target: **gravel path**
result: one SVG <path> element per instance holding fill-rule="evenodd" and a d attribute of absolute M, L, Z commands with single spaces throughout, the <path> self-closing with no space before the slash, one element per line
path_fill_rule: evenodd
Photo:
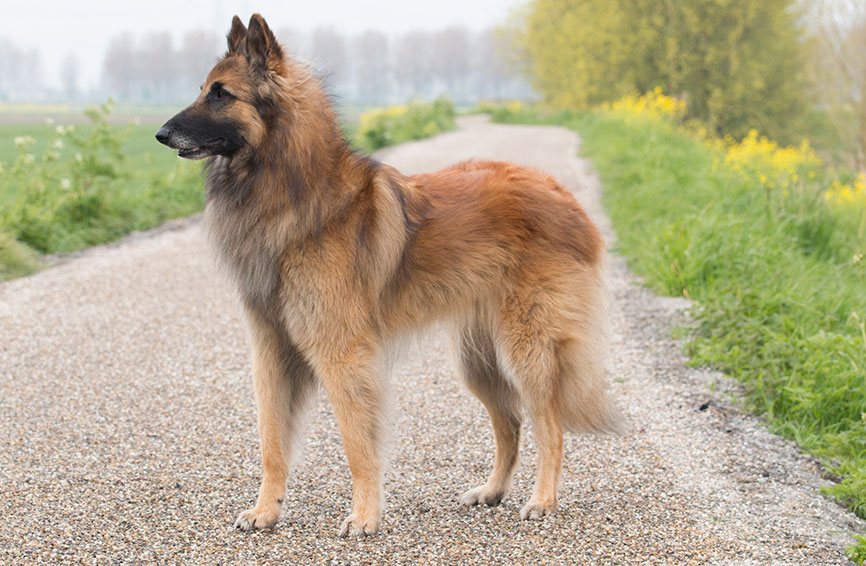
<path fill-rule="evenodd" d="M 531 431 L 523 437 L 523 458 L 511 496 L 499 507 L 462 509 L 456 497 L 485 478 L 493 461 L 492 433 L 482 406 L 458 384 L 444 343 L 434 331 L 395 368 L 392 454 L 382 534 L 365 540 L 338 539 L 337 528 L 350 506 L 351 484 L 333 415 L 322 393 L 311 414 L 304 456 L 290 477 L 282 518 L 274 530 L 247 534 L 232 530 L 235 514 L 253 504 L 260 477 L 247 341 L 237 300 L 208 253 L 198 224 L 191 220 L 167 230 L 96 249 L 33 276 L 0 285 L 0 514 L 0 564 L 268 564 L 846 564 L 844 551 L 861 522 L 816 492 L 825 483 L 815 463 L 726 401 L 733 388 L 709 373 L 684 367 L 679 345 L 670 338 L 671 325 L 684 322 L 685 301 L 655 297 L 639 286 L 618 257 L 611 257 L 615 334 L 611 364 L 614 394 L 631 420 L 633 431 L 622 437 L 567 436 L 560 511 L 543 522 L 519 522 L 517 512 L 530 493 L 535 451 Z M 613 240 L 598 202 L 600 186 L 576 155 L 578 137 L 565 129 L 492 125 L 472 116 L 461 121 L 461 130 L 381 152 L 380 158 L 406 172 L 428 171 L 470 156 L 507 159 L 543 168 L 571 189 Z"/>

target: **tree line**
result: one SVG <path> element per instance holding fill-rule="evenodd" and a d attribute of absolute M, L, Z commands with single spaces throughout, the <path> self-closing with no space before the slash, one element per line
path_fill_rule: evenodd
<path fill-rule="evenodd" d="M 310 64 L 325 79 L 326 85 L 342 102 L 369 105 L 400 104 L 413 97 L 430 100 L 448 94 L 457 104 L 470 105 L 481 99 L 524 99 L 532 96 L 532 89 L 521 71 L 509 64 L 514 45 L 495 29 L 476 31 L 457 26 L 433 31 L 417 30 L 391 36 L 372 29 L 352 36 L 329 26 L 306 31 L 286 28 L 277 30 L 277 35 L 293 55 Z M 60 74 L 61 88 L 46 88 L 43 69 L 38 51 L 20 49 L 10 41 L 0 38 L 0 101 L 102 101 L 109 95 L 118 101 L 149 104 L 180 103 L 189 101 L 214 63 L 225 51 L 225 36 L 212 31 L 192 30 L 177 38 L 168 32 L 155 32 L 137 35 L 129 32 L 120 33 L 111 38 L 102 61 L 101 84 L 85 94 L 77 78 L 79 63 L 71 54 L 64 59 Z"/>
<path fill-rule="evenodd" d="M 346 35 L 331 27 L 320 27 L 308 32 L 291 29 L 277 29 L 277 37 L 298 58 L 311 64 L 324 79 L 329 89 L 343 101 L 366 105 L 402 102 L 411 98 L 431 99 L 446 93 L 458 104 L 471 104 L 480 99 L 526 98 L 532 92 L 521 73 L 506 64 L 511 44 L 493 30 L 475 32 L 462 27 L 452 27 L 434 31 L 415 30 L 393 37 L 373 29 L 356 35 Z M 212 32 L 192 31 L 175 43 L 170 33 L 155 33 L 136 38 L 127 32 L 112 38 L 107 50 L 103 70 L 105 86 L 121 100 L 154 103 L 185 101 L 194 93 L 210 68 L 225 49 L 223 36 Z"/>

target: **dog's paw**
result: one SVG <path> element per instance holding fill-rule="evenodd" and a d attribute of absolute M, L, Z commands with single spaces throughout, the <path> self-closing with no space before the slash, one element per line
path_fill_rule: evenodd
<path fill-rule="evenodd" d="M 483 504 L 490 506 L 496 506 L 501 502 L 505 495 L 504 490 L 490 488 L 486 484 L 472 489 L 464 493 L 460 498 L 461 505 L 472 506 Z"/>
<path fill-rule="evenodd" d="M 546 502 L 542 501 L 531 500 L 520 510 L 520 518 L 523 520 L 541 520 L 544 516 L 552 514 L 558 506 L 555 500 Z"/>
<path fill-rule="evenodd" d="M 273 526 L 278 521 L 280 512 L 280 507 L 263 510 L 256 508 L 247 510 L 241 513 L 237 518 L 234 524 L 235 528 L 242 531 L 249 531 L 257 529 L 265 529 Z"/>
<path fill-rule="evenodd" d="M 376 534 L 379 529 L 379 519 L 365 519 L 353 513 L 343 521 L 340 530 L 340 537 L 362 537 Z"/>

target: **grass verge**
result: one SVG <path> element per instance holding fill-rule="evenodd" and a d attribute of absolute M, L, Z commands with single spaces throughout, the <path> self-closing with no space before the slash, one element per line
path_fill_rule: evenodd
<path fill-rule="evenodd" d="M 583 153 L 595 164 L 605 188 L 605 204 L 618 235 L 618 247 L 647 285 L 662 294 L 686 296 L 698 302 L 692 313 L 695 327 L 686 348 L 693 364 L 713 366 L 744 383 L 750 408 L 765 415 L 772 430 L 796 441 L 803 449 L 818 456 L 840 482 L 826 491 L 866 518 L 866 314 L 865 209 L 848 203 L 838 207 L 825 198 L 833 185 L 817 190 L 821 178 L 805 184 L 794 175 L 795 184 L 772 190 L 772 182 L 730 166 L 719 147 L 695 139 L 673 125 L 656 120 L 628 120 L 614 114 L 552 115 L 542 119 L 524 114 L 504 120 L 515 122 L 541 121 L 561 124 L 581 132 Z M 866 554 L 866 539 L 859 537 L 848 553 L 861 564 Z"/>

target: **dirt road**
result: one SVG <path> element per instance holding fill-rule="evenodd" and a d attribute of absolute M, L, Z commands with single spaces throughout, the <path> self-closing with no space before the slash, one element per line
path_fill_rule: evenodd
<path fill-rule="evenodd" d="M 863 530 L 858 520 L 816 492 L 825 483 L 816 464 L 728 403 L 724 382 L 711 394 L 712 374 L 684 367 L 678 344 L 670 338 L 670 326 L 683 321 L 684 301 L 655 297 L 640 287 L 619 258 L 611 257 L 611 282 L 615 296 L 612 389 L 633 427 L 622 437 L 567 436 L 560 510 L 544 522 L 519 522 L 517 513 L 530 492 L 535 453 L 530 430 L 524 436 L 522 462 L 510 497 L 496 508 L 460 508 L 457 496 L 486 477 L 493 460 L 493 436 L 482 407 L 458 382 L 443 341 L 433 332 L 393 372 L 394 426 L 383 531 L 376 537 L 354 541 L 337 538 L 337 528 L 350 506 L 351 485 L 338 431 L 323 393 L 319 395 L 307 431 L 305 453 L 291 475 L 281 521 L 270 531 L 247 534 L 233 530 L 235 515 L 252 504 L 258 485 L 258 449 L 247 343 L 237 300 L 207 251 L 198 223 L 192 222 L 94 250 L 34 276 L 0 285 L 0 558 L 0 564 L 259 564 L 844 564 L 851 532 Z M 491 125 L 472 117 L 461 120 L 461 130 L 381 152 L 380 158 L 408 173 L 431 170 L 468 157 L 507 159 L 545 169 L 571 189 L 613 240 L 599 204 L 599 185 L 576 156 L 577 136 L 564 129 Z"/>

